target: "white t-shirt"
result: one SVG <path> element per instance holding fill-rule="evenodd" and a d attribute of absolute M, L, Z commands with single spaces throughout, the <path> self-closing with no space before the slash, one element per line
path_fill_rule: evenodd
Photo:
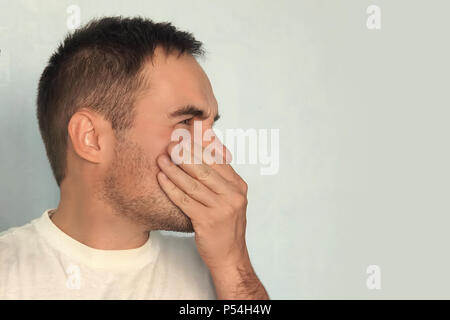
<path fill-rule="evenodd" d="M 92 248 L 73 239 L 58 228 L 48 216 L 50 209 L 44 212 L 42 216 L 21 227 L 12 228 L 0 234 L 0 299 L 216 299 L 215 289 L 208 269 L 199 255 L 195 243 L 194 237 L 180 237 L 164 234 L 158 231 L 151 231 L 148 241 L 142 247 L 126 250 L 101 250 Z"/>

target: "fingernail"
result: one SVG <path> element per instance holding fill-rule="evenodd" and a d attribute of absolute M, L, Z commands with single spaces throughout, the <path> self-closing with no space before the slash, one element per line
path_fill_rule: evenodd
<path fill-rule="evenodd" d="M 164 172 L 160 171 L 159 173 L 160 177 L 160 179 L 166 180 L 167 179 L 168 179 Z"/>
<path fill-rule="evenodd" d="M 164 155 L 160 157 L 160 162 L 161 164 L 166 166 L 170 165 L 170 161 L 169 158 L 165 155 Z"/>

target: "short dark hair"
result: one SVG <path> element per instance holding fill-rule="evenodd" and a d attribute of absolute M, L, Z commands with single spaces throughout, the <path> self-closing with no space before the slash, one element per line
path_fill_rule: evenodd
<path fill-rule="evenodd" d="M 83 107 L 90 108 L 101 114 L 110 121 L 115 132 L 126 130 L 132 127 L 134 118 L 134 102 L 138 94 L 149 85 L 142 71 L 146 61 L 153 58 L 156 47 L 162 47 L 167 55 L 175 51 L 179 54 L 188 53 L 196 57 L 204 55 L 201 42 L 195 39 L 191 33 L 180 31 L 168 22 L 157 23 L 141 17 L 125 18 L 119 16 L 91 20 L 83 27 L 68 35 L 51 57 L 40 78 L 37 97 L 37 115 L 40 131 L 51 167 L 59 187 L 66 174 L 66 164 L 68 132 L 67 127 L 70 119 L 77 110 Z"/>

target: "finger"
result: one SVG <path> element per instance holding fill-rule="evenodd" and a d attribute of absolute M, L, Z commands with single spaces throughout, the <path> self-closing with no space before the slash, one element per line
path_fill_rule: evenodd
<path fill-rule="evenodd" d="M 180 189 L 172 182 L 169 179 L 164 173 L 165 172 L 160 171 L 157 175 L 158 181 L 162 189 L 166 194 L 170 200 L 186 214 L 189 218 L 194 219 L 199 215 L 203 206 L 199 203 L 190 197 Z"/>
<path fill-rule="evenodd" d="M 178 166 L 191 176 L 207 187 L 214 192 L 218 194 L 223 194 L 229 192 L 230 183 L 216 171 L 211 167 L 197 160 L 197 165 L 193 160 L 194 154 L 191 153 L 190 161 L 181 162 Z M 168 148 L 171 157 L 173 148 L 178 144 L 176 143 L 171 143 Z"/>
<path fill-rule="evenodd" d="M 204 156 L 213 158 L 217 159 L 218 158 L 222 159 L 217 163 L 213 163 L 208 165 L 211 167 L 217 172 L 225 179 L 230 182 L 234 185 L 240 190 L 246 193 L 248 188 L 246 183 L 234 169 L 230 164 L 231 160 L 231 155 L 230 151 L 224 146 L 217 137 L 217 144 L 214 149 L 214 156 L 212 157 L 207 154 L 210 152 L 206 152 L 202 155 Z M 215 156 L 217 151 L 217 157 Z"/>
<path fill-rule="evenodd" d="M 193 171 L 193 164 L 197 165 L 202 163 L 212 168 L 222 177 L 227 181 L 232 182 L 236 182 L 242 179 L 229 164 L 226 164 L 227 154 L 231 155 L 227 148 L 217 140 L 214 148 L 206 147 L 205 150 L 200 145 L 195 143 L 186 145 L 184 142 L 177 142 L 175 141 L 169 144 L 168 149 L 169 154 L 184 170 L 189 171 L 190 175 Z M 200 174 L 208 174 L 208 170 L 205 168 L 198 168 L 204 172 L 200 172 Z M 218 160 L 219 163 L 211 163 L 211 161 Z M 186 158 L 184 152 L 189 152 Z M 180 156 L 180 151 L 183 152 L 183 156 Z M 210 153 L 214 153 L 214 155 L 210 155 Z M 209 158 L 209 163 L 206 162 Z"/>
<path fill-rule="evenodd" d="M 202 155 L 202 160 L 213 168 L 226 179 L 230 181 L 234 181 L 241 178 L 235 171 L 230 164 L 232 159 L 231 152 L 226 147 L 220 140 L 217 136 L 213 136 L 211 140 L 212 141 L 203 151 Z M 194 147 L 192 150 L 196 149 Z M 194 146 L 198 144 L 194 144 Z"/>
<path fill-rule="evenodd" d="M 191 198 L 198 201 L 204 205 L 208 207 L 214 207 L 217 202 L 216 200 L 217 194 L 216 194 L 204 185 L 189 175 L 180 168 L 170 161 L 167 155 L 162 155 L 158 157 L 157 162 L 160 168 L 166 175 L 169 179 L 173 183 Z"/>

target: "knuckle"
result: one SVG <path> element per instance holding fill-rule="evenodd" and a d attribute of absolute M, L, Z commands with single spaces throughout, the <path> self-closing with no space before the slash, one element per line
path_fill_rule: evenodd
<path fill-rule="evenodd" d="M 209 178 L 211 174 L 211 169 L 205 166 L 203 168 L 202 166 L 198 175 L 198 179 L 201 180 L 205 180 Z"/>
<path fill-rule="evenodd" d="M 187 205 L 190 203 L 190 199 L 188 195 L 184 193 L 183 193 L 181 197 L 181 199 L 180 199 L 182 204 Z"/>
<path fill-rule="evenodd" d="M 188 193 L 191 194 L 195 194 L 199 189 L 199 185 L 196 181 L 192 181 L 190 185 Z"/>
<path fill-rule="evenodd" d="M 233 198 L 233 202 L 237 208 L 239 208 L 243 207 L 247 205 L 247 197 L 241 194 L 235 194 Z"/>
<path fill-rule="evenodd" d="M 248 190 L 248 184 L 243 180 L 242 179 L 240 183 L 242 189 L 246 194 Z"/>
<path fill-rule="evenodd" d="M 226 216 L 230 216 L 234 214 L 235 210 L 233 206 L 229 205 L 230 206 L 225 206 L 224 209 L 224 213 Z"/>

